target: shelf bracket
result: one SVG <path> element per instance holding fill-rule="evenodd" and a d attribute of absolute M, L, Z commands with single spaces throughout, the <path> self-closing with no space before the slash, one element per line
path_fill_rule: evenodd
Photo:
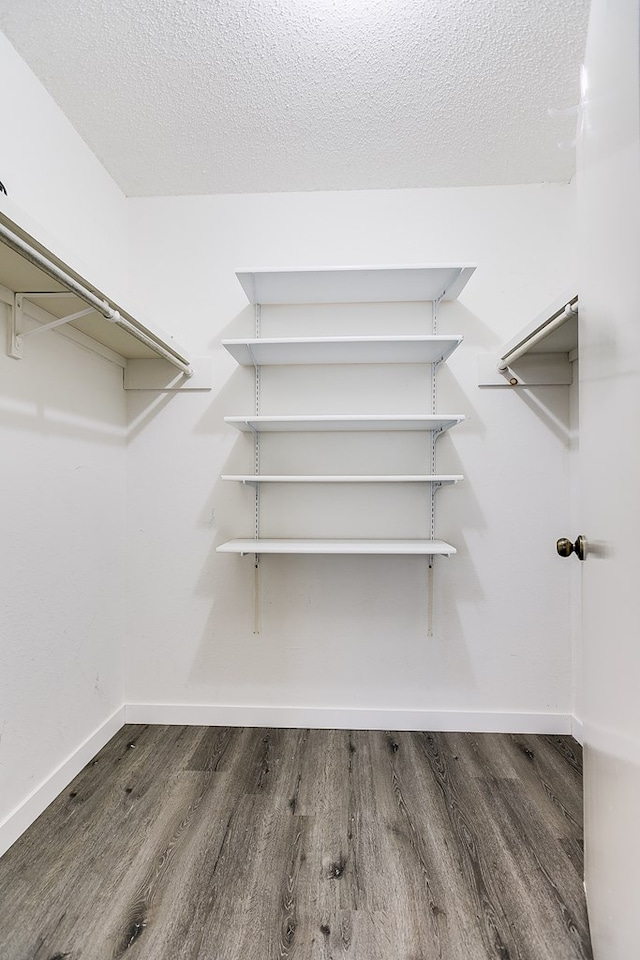
<path fill-rule="evenodd" d="M 164 341 L 157 335 L 129 316 L 123 316 L 116 307 L 107 302 L 96 288 L 91 288 L 82 280 L 53 259 L 53 255 L 21 232 L 4 214 L 0 214 L 0 241 L 62 287 L 67 293 L 52 291 L 37 292 L 38 299 L 72 295 L 90 307 L 105 320 L 120 327 L 155 353 L 183 371 L 186 377 L 191 377 L 193 372 L 188 359 L 174 346 Z M 15 324 L 20 320 L 14 308 L 13 315 L 14 333 L 9 338 L 8 353 L 16 359 L 22 358 L 22 342 L 17 339 L 24 334 L 21 329 L 15 330 Z M 20 296 L 32 299 L 37 294 L 21 291 Z"/>
<path fill-rule="evenodd" d="M 22 349 L 22 343 L 18 344 L 16 334 L 15 311 L 16 313 L 15 299 L 15 295 L 11 302 L 6 302 L 7 330 L 7 354 L 16 359 L 22 359 L 23 354 Z"/>
<path fill-rule="evenodd" d="M 247 348 L 251 361 L 256 371 L 259 365 L 255 357 L 251 344 L 247 344 Z"/>
<path fill-rule="evenodd" d="M 255 552 L 254 557 L 255 578 L 254 589 L 254 633 L 259 633 L 259 593 L 258 570 L 261 556 Z M 260 500 L 261 494 L 259 482 L 254 483 L 254 536 L 257 541 L 260 536 Z M 255 413 L 257 418 L 260 413 L 261 370 L 260 366 L 256 361 L 251 349 L 250 354 L 254 364 L 255 390 Z M 260 436 L 258 431 L 253 430 L 254 440 L 254 476 L 260 476 Z M 254 308 L 255 334 L 256 339 L 261 338 L 261 303 L 256 303 Z"/>
<path fill-rule="evenodd" d="M 29 338 L 72 322 L 94 312 L 94 308 L 88 307 L 74 313 L 27 330 L 24 326 L 24 299 L 35 296 L 42 297 L 47 295 L 40 293 L 15 293 L 13 306 L 10 310 L 8 341 L 8 354 L 15 359 L 24 359 L 24 341 Z"/>

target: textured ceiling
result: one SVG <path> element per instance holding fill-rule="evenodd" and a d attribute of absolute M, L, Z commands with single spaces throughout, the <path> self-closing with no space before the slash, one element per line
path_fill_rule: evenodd
<path fill-rule="evenodd" d="M 125 193 L 133 196 L 500 184 L 569 180 L 574 172 L 574 152 L 557 146 L 575 134 L 575 120 L 550 118 L 548 108 L 565 108 L 579 100 L 579 67 L 585 44 L 589 0 L 14 0 L 0 0 L 0 26 Z"/>

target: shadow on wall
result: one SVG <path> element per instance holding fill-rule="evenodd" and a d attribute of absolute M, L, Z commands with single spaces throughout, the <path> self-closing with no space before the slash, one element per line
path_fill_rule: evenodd
<path fill-rule="evenodd" d="M 557 394 L 552 388 L 543 386 L 525 388 L 521 387 L 510 390 L 503 389 L 502 393 L 516 394 L 521 402 L 525 404 L 556 436 L 559 440 L 568 444 L 572 436 L 572 430 L 570 422 L 570 414 L 568 402 L 560 405 L 557 401 Z M 568 388 L 561 389 L 564 395 Z M 506 402 L 510 401 L 505 397 Z"/>
<path fill-rule="evenodd" d="M 120 387 L 120 372 L 114 367 L 105 374 L 104 359 L 53 332 L 46 343 L 46 337 L 29 345 L 29 354 L 19 361 L 4 354 L 0 356 L 0 426 L 16 432 L 26 431 L 40 435 L 90 441 L 97 440 L 115 446 L 122 445 L 124 436 L 124 400 L 115 393 Z M 103 382 L 113 380 L 114 396 L 106 401 L 101 389 L 91 390 L 86 388 L 95 374 Z M 6 314 L 5 304 L 0 304 L 0 320 L 4 321 Z M 1 322 L 0 326 L 6 335 L 6 323 Z"/>
<path fill-rule="evenodd" d="M 196 432 L 211 436 L 227 430 L 224 423 L 224 417 L 229 409 L 238 409 L 249 384 L 253 384 L 253 370 L 237 368 L 220 343 L 222 339 L 233 336 L 253 336 L 248 327 L 253 315 L 251 308 L 247 307 L 240 312 L 221 332 L 219 337 L 210 343 L 214 363 L 213 388 L 210 393 L 203 391 L 210 400 L 205 413 L 196 427 Z M 144 431 L 146 427 L 172 403 L 182 403 L 186 394 L 175 391 L 127 391 L 127 441 L 132 442 Z M 244 328 L 244 333 L 237 333 L 239 327 Z"/>
<path fill-rule="evenodd" d="M 256 572 L 253 557 L 221 556 L 224 567 L 218 578 L 218 589 L 189 676 L 194 689 L 202 693 L 202 702 L 362 707 L 381 706 L 400 709 L 461 706 L 475 686 L 472 668 L 455 608 L 446 608 L 446 630 L 438 625 L 444 616 L 436 594 L 435 630 L 431 637 L 426 559 L 417 557 L 323 557 L 263 556 Z M 448 561 L 439 561 L 434 572 L 437 582 L 451 575 Z M 199 590 L 212 582 L 204 571 Z M 454 693 L 460 700 L 455 703 L 441 699 Z"/>

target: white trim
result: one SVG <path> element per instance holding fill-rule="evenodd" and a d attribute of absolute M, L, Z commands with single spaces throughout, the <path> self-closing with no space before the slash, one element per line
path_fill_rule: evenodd
<path fill-rule="evenodd" d="M 447 711 L 408 709 L 336 708 L 277 706 L 221 705 L 131 703 L 125 706 L 126 723 L 206 725 L 328 729 L 417 730 L 459 732 L 489 732 L 555 734 L 570 734 L 572 729 L 572 718 L 569 714 Z"/>
<path fill-rule="evenodd" d="M 571 718 L 571 733 L 574 738 L 582 745 L 584 742 L 584 733 L 582 721 L 573 715 Z"/>
<path fill-rule="evenodd" d="M 46 808 L 108 742 L 125 723 L 125 708 L 123 705 L 97 729 L 0 823 L 0 857 L 40 815 Z"/>
<path fill-rule="evenodd" d="M 9 848 L 59 794 L 126 723 L 297 728 L 327 729 L 422 730 L 446 732 L 571 734 L 582 743 L 582 723 L 569 714 L 553 713 L 443 711 L 392 709 L 229 705 L 163 704 L 124 704 L 98 728 L 23 801 L 0 824 L 0 857 L 4 854 Z"/>

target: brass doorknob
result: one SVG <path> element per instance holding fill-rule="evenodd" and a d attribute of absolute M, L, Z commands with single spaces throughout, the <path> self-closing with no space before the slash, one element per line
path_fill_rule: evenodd
<path fill-rule="evenodd" d="M 575 544 L 566 538 L 559 539 L 556 544 L 556 548 L 559 555 L 563 557 L 570 557 L 574 552 L 579 560 L 586 560 L 586 538 L 581 535 L 576 538 Z"/>

